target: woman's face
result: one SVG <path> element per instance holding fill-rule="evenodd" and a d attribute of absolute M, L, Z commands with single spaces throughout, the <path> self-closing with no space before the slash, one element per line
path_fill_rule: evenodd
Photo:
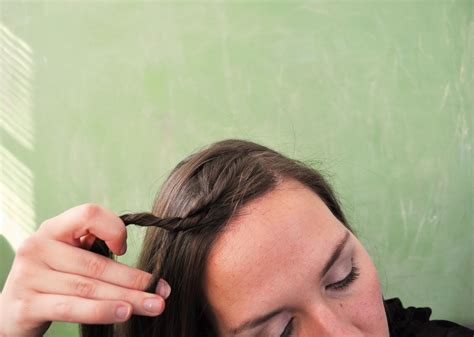
<path fill-rule="evenodd" d="M 285 337 L 290 336 L 389 337 L 381 290 L 375 267 L 363 246 L 335 217 L 316 194 L 296 181 L 287 180 L 261 198 L 247 204 L 243 209 L 242 215 L 232 220 L 211 249 L 205 275 L 206 295 L 216 319 L 220 336 L 240 336 Z"/>

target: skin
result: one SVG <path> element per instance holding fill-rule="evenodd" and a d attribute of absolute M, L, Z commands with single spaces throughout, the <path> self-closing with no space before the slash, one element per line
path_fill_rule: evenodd
<path fill-rule="evenodd" d="M 34 234 L 24 241 L 17 251 L 13 264 L 0 297 L 0 337 L 38 337 L 43 335 L 53 321 L 61 321 L 94 324 L 108 324 L 126 321 L 133 314 L 147 316 L 156 316 L 162 313 L 165 307 L 165 300 L 172 290 L 165 280 L 160 280 L 156 289 L 156 295 L 144 291 L 153 275 L 87 251 L 96 238 L 103 239 L 111 250 L 119 256 L 126 252 L 126 229 L 124 223 L 110 210 L 95 204 L 84 204 L 70 209 L 53 218 L 46 220 Z"/>
<path fill-rule="evenodd" d="M 251 318 L 283 306 L 284 310 L 265 324 L 255 329 L 242 332 L 239 336 L 279 336 L 292 316 L 295 324 L 293 336 L 367 336 L 388 337 L 380 287 L 375 269 L 367 253 L 357 239 L 351 235 L 339 259 L 323 278 L 318 278 L 323 266 L 334 248 L 347 231 L 314 193 L 295 181 L 286 181 L 273 191 L 243 207 L 241 215 L 233 220 L 212 248 L 206 271 L 206 294 L 216 317 L 221 336 L 229 336 L 228 330 Z M 95 204 L 85 204 L 71 209 L 43 223 L 35 234 L 26 240 L 18 250 L 11 270 L 0 298 L 0 336 L 17 337 L 42 336 L 52 320 L 96 324 L 116 323 L 127 320 L 131 314 L 157 316 L 164 310 L 164 300 L 169 294 L 170 288 L 163 279 L 156 288 L 157 297 L 142 291 L 149 282 L 151 275 L 86 251 L 96 237 L 102 238 L 116 255 L 125 253 L 126 229 L 120 219 L 109 210 Z M 327 286 L 344 278 L 351 270 L 351 259 L 360 268 L 360 277 L 344 291 L 331 290 Z M 117 318 L 115 314 L 119 308 L 125 308 L 124 315 Z M 150 298 L 158 302 L 156 306 L 145 305 Z"/>
<path fill-rule="evenodd" d="M 211 249 L 205 275 L 205 292 L 215 318 L 220 336 L 250 336 L 279 337 L 292 317 L 294 325 L 292 336 L 305 337 L 313 336 L 326 337 L 334 336 L 369 337 L 388 337 L 389 335 L 381 288 L 375 267 L 365 249 L 354 235 L 350 234 L 339 258 L 321 279 L 320 275 L 331 254 L 348 232 L 342 223 L 338 221 L 319 197 L 303 185 L 293 180 L 286 180 L 272 191 L 246 205 L 239 216 L 232 220 Z M 230 331 L 244 322 L 279 308 L 284 308 L 282 312 L 257 327 L 234 334 Z M 353 264 L 357 266 L 360 275 L 344 289 L 336 290 L 329 286 L 347 277 Z"/>

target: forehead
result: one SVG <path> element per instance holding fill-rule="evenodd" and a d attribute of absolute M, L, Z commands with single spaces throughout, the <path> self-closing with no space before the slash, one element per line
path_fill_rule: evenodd
<path fill-rule="evenodd" d="M 295 288 L 302 294 L 304 285 L 308 283 L 308 277 L 313 277 L 315 283 L 317 276 L 335 243 L 340 239 L 344 229 L 319 197 L 313 192 L 298 182 L 290 180 L 282 183 L 274 190 L 245 206 L 241 215 L 229 223 L 228 227 L 217 240 L 210 251 L 205 275 L 206 295 L 217 320 L 220 329 L 226 329 L 235 325 L 245 318 L 260 315 L 265 311 L 275 309 L 278 303 L 287 303 L 298 295 Z"/>

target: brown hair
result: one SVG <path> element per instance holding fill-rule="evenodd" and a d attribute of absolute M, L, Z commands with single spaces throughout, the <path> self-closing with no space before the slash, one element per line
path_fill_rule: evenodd
<path fill-rule="evenodd" d="M 173 290 L 166 302 L 166 307 L 162 315 L 157 317 L 133 316 L 125 323 L 116 327 L 109 325 L 81 325 L 81 332 L 83 337 L 104 337 L 121 336 L 130 337 L 147 336 L 174 337 L 217 336 L 212 313 L 204 295 L 204 273 L 207 257 L 213 243 L 229 221 L 236 216 L 242 206 L 272 190 L 284 179 L 293 179 L 301 183 L 316 193 L 340 222 L 351 230 L 332 189 L 319 172 L 301 162 L 287 157 L 266 147 L 249 141 L 230 139 L 215 143 L 181 161 L 167 178 L 155 200 L 151 213 L 124 214 L 120 218 L 127 224 L 148 226 L 137 267 L 152 274 L 153 278 L 146 291 L 153 293 L 160 277 L 165 279 Z M 93 250 L 103 255 L 113 257 L 102 241 L 96 240 Z"/>

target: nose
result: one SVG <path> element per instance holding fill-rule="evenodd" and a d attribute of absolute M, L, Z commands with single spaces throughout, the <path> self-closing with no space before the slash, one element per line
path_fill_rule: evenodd
<path fill-rule="evenodd" d="M 351 315 L 343 309 L 339 304 L 331 305 L 321 302 L 312 306 L 311 311 L 307 313 L 306 322 L 304 325 L 304 331 L 303 336 L 308 337 L 363 337 L 363 333 L 357 327 L 355 323 L 351 319 Z"/>

